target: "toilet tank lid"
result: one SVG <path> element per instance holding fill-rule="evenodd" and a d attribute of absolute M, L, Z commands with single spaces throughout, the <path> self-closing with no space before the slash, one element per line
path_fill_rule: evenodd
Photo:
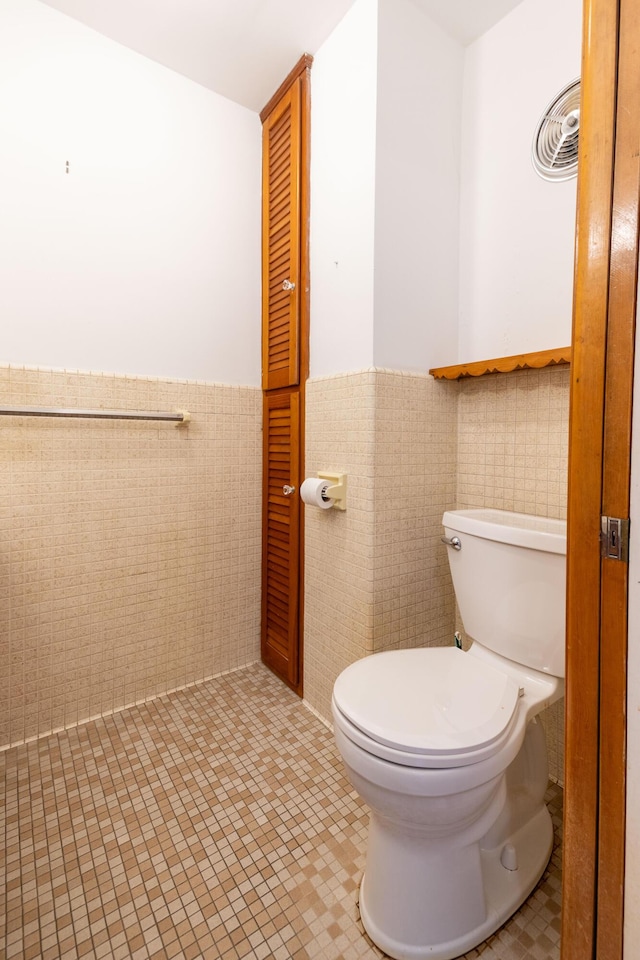
<path fill-rule="evenodd" d="M 566 521 L 526 514 L 486 508 L 446 511 L 443 517 L 443 525 L 450 531 L 469 534 L 480 538 L 557 554 L 566 554 Z"/>

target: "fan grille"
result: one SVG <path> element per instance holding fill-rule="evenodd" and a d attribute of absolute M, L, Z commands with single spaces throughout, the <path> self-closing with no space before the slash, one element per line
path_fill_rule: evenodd
<path fill-rule="evenodd" d="M 543 113 L 537 126 L 532 145 L 532 161 L 537 173 L 546 180 L 567 180 L 577 175 L 580 116 L 580 79 L 578 78 L 566 86 L 549 104 Z"/>

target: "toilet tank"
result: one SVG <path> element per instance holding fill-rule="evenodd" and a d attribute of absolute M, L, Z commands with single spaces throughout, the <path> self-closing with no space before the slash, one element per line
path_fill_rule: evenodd
<path fill-rule="evenodd" d="M 443 522 L 447 538 L 458 538 L 461 549 L 446 546 L 456 596 L 465 630 L 470 637 L 496 653 L 518 663 L 555 676 L 565 677 L 565 594 L 566 568 L 566 525 L 563 521 L 491 509 L 471 509 L 445 512 Z"/>

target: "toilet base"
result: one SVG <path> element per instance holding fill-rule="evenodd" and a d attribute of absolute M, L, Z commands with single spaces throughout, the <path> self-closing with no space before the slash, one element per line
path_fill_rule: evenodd
<path fill-rule="evenodd" d="M 540 880 L 551 855 L 553 843 L 553 831 L 550 814 L 543 803 L 533 816 L 504 842 L 514 845 L 519 865 L 516 870 L 506 869 L 500 860 L 505 843 L 492 849 L 482 849 L 481 842 L 479 851 L 486 908 L 486 917 L 470 930 L 465 930 L 464 904 L 460 903 L 460 935 L 443 943 L 429 943 L 429 910 L 427 904 L 411 936 L 411 942 L 405 942 L 389 934 L 385 917 L 372 918 L 367 908 L 367 873 L 363 878 L 360 890 L 359 906 L 363 926 L 373 942 L 394 960 L 454 960 L 484 941 L 509 919 L 526 899 Z M 389 901 L 389 919 L 393 924 L 394 906 Z M 455 888 L 450 895 L 455 898 Z M 405 928 L 401 934 L 409 934 Z"/>

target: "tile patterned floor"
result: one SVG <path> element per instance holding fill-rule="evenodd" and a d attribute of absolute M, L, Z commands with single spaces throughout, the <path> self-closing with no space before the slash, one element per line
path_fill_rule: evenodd
<path fill-rule="evenodd" d="M 383 955 L 364 935 L 357 916 L 357 889 L 364 865 L 367 813 L 344 777 L 331 734 L 301 702 L 260 665 L 6 752 L 0 758 L 5 795 L 6 879 L 0 911 L 0 959 L 75 958 L 154 960 L 173 958 L 273 958 L 283 960 L 379 958 Z M 469 960 L 549 960 L 559 955 L 560 853 L 556 847 L 549 870 L 527 903 L 490 941 L 466 955 Z M 552 785 L 548 798 L 558 826 L 562 792 Z"/>

